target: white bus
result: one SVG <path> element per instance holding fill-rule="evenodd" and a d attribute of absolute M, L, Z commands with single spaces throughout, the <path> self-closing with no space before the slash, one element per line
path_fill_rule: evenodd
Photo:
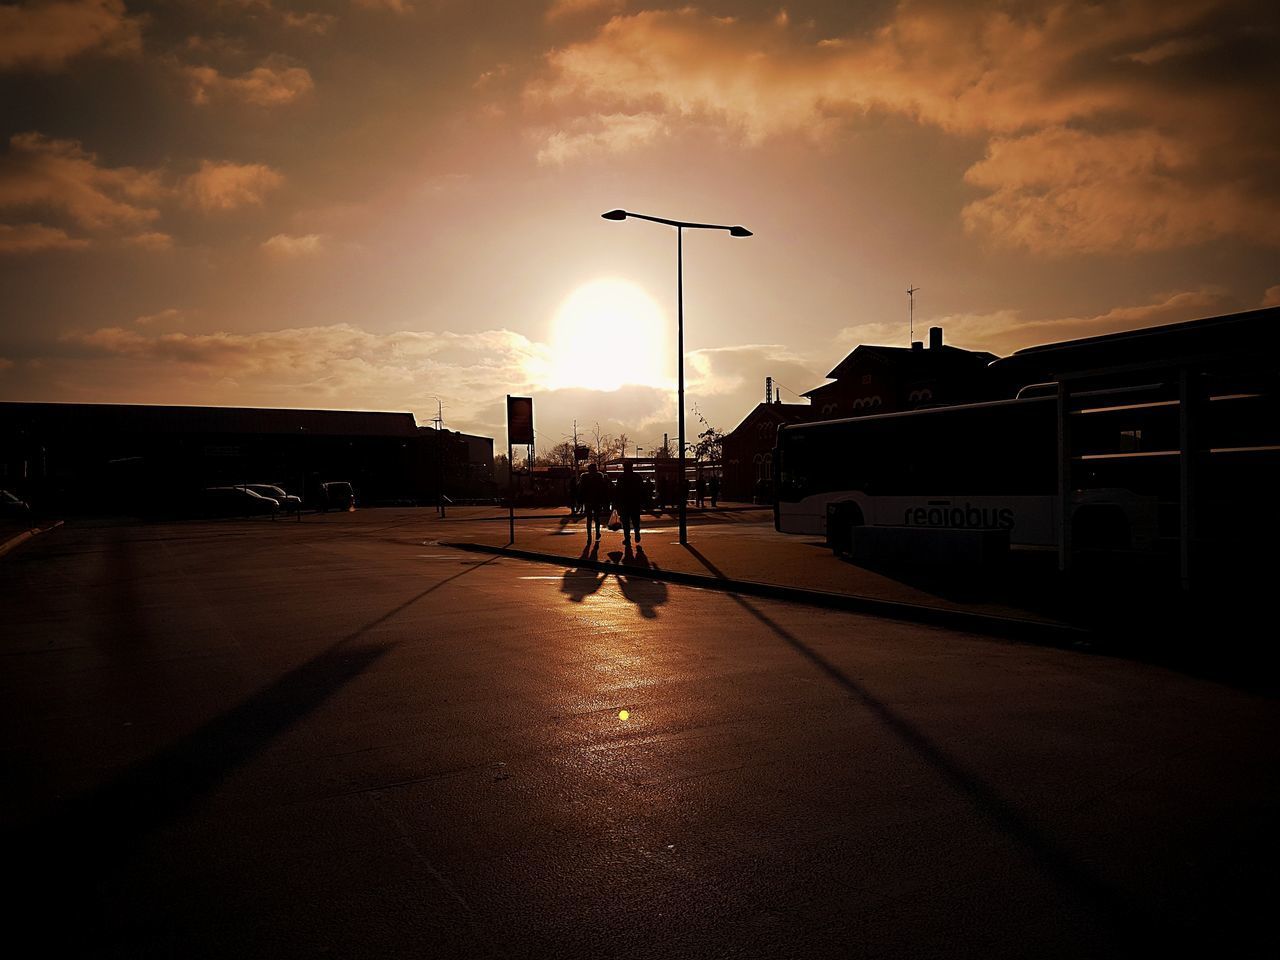
<path fill-rule="evenodd" d="M 1008 531 L 1010 545 L 1052 549 L 1058 542 L 1059 439 L 1056 395 L 1017 399 L 781 426 L 774 456 L 776 483 L 775 527 L 781 532 L 827 536 L 834 546 L 848 531 L 827 531 L 829 504 L 840 503 L 839 514 L 849 525 Z M 1072 428 L 1085 434 L 1076 438 L 1082 448 L 1097 451 L 1098 463 L 1084 463 L 1080 485 L 1073 483 L 1068 516 L 1074 546 L 1150 549 L 1160 536 L 1161 504 L 1170 502 L 1165 471 L 1149 471 L 1137 446 L 1166 443 L 1168 412 L 1160 412 L 1163 400 L 1097 408 L 1102 417 Z M 1122 424 L 1107 415 L 1118 408 L 1126 412 Z M 1108 467 L 1119 460 L 1127 464 L 1119 474 Z M 1159 392 L 1162 384 L 1136 389 Z M 1151 420 L 1156 426 L 1126 426 Z"/>

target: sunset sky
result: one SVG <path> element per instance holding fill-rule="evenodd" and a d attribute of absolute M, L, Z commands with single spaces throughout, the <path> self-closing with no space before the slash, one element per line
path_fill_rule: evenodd
<path fill-rule="evenodd" d="M 1033 344 L 1280 303 L 1280 14 L 1261 0 L 1117 0 L 1113 2 L 700 2 L 687 5 L 617 0 L 335 0 L 326 4 L 274 0 L 55 0 L 0 5 L 0 399 L 412 410 L 425 423 L 442 407 L 446 426 L 504 439 L 503 395 L 532 394 L 542 447 L 595 423 L 649 447 L 675 428 L 675 231 L 649 223 L 600 219 L 616 206 L 660 216 L 748 226 L 753 238 L 694 231 L 685 241 L 688 403 L 727 431 L 761 398 L 766 374 L 794 392 L 809 390 L 858 342 L 907 345 L 907 285 L 916 284 L 916 337 L 940 323 L 950 344 L 1005 353 Z"/>

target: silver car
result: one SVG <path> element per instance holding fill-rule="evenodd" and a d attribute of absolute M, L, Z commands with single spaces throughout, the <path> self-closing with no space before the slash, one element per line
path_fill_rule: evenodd
<path fill-rule="evenodd" d="M 289 494 L 281 487 L 270 484 L 259 484 L 258 483 L 237 485 L 261 496 L 276 500 L 281 510 L 286 513 L 301 511 L 301 500 L 298 496 Z"/>

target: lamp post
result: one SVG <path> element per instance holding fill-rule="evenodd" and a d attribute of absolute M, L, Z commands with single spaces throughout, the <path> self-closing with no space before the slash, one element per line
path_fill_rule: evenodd
<path fill-rule="evenodd" d="M 444 458 L 445 454 L 444 441 L 442 434 L 443 430 L 442 404 L 439 398 L 434 396 L 429 397 L 437 400 L 438 410 L 437 417 L 434 418 L 436 433 L 435 443 L 437 456 L 437 504 L 438 516 L 442 518 L 446 517 L 444 489 L 444 479 L 445 475 Z"/>
<path fill-rule="evenodd" d="M 687 498 L 685 468 L 685 432 L 684 365 L 683 274 L 682 262 L 683 234 L 684 229 L 699 229 L 724 230 L 734 237 L 752 237 L 752 232 L 739 225 L 730 226 L 682 221 L 646 215 L 615 208 L 601 215 L 603 219 L 618 221 L 633 218 L 672 226 L 677 229 L 677 284 L 678 318 L 678 465 L 679 517 L 679 543 L 687 545 Z"/>

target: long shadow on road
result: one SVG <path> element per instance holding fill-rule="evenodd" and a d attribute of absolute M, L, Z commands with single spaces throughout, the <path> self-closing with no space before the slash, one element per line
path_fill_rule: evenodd
<path fill-rule="evenodd" d="M 1142 952 L 1158 953 L 1160 941 L 1167 938 L 1170 943 L 1178 936 L 1175 930 L 1156 935 L 1150 923 L 1144 923 L 1139 911 L 1046 838 L 1023 813 L 1003 799 L 990 785 L 968 770 L 924 732 L 742 596 L 730 593 L 732 600 L 862 704 L 902 742 L 964 796 L 1005 835 L 1017 841 L 1034 858 L 1035 862 L 1102 922 L 1127 947 Z M 717 578 L 728 578 L 692 545 L 684 547 Z"/>
<path fill-rule="evenodd" d="M 10 864 L 32 901 L 13 915 L 34 923 L 52 903 L 69 904 L 70 913 L 80 913 L 79 921 L 45 929 L 44 936 L 91 937 L 98 924 L 83 913 L 93 908 L 93 886 L 133 853 L 146 835 L 183 815 L 229 776 L 263 750 L 269 742 L 313 711 L 393 649 L 394 642 L 352 646 L 355 641 L 446 585 L 499 558 L 495 557 L 437 582 L 335 642 L 251 696 L 158 753 L 134 765 L 102 785 L 68 801 L 32 826 L 9 831 Z"/>

